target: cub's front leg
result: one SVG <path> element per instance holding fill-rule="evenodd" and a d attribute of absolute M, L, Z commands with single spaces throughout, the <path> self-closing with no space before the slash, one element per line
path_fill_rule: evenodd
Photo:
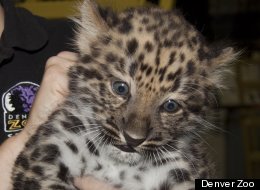
<path fill-rule="evenodd" d="M 80 168 L 84 168 L 84 160 L 79 159 L 79 151 L 76 144 L 70 140 L 69 141 L 70 137 L 65 133 L 58 129 L 60 128 L 55 126 L 55 127 L 50 124 L 45 125 L 41 126 L 37 132 L 31 138 L 26 144 L 25 148 L 18 157 L 16 161 L 13 169 L 12 180 L 13 190 L 75 190 L 76 188 L 73 184 L 73 176 L 80 176 L 81 174 Z"/>

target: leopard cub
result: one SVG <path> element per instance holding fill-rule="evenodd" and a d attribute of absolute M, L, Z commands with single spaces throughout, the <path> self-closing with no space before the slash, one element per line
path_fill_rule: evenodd
<path fill-rule="evenodd" d="M 118 14 L 112 12 L 108 10 L 100 10 L 92 0 L 85 0 L 79 7 L 80 16 L 74 19 L 77 26 L 75 38 L 75 46 L 79 52 L 78 63 L 69 70 L 69 94 L 65 101 L 49 118 L 30 139 L 16 161 L 13 170 L 12 180 L 13 190 L 77 190 L 73 183 L 73 178 L 90 175 L 115 187 L 124 190 L 187 190 L 194 189 L 194 182 L 196 178 L 209 178 L 211 165 L 207 158 L 207 153 L 200 138 L 200 133 L 210 127 L 207 116 L 215 100 L 213 94 L 215 90 L 223 85 L 223 73 L 225 73 L 227 64 L 235 59 L 236 55 L 232 47 L 222 48 L 214 47 L 206 43 L 204 39 L 181 15 L 178 11 L 167 11 L 156 8 L 141 8 L 131 9 Z"/>

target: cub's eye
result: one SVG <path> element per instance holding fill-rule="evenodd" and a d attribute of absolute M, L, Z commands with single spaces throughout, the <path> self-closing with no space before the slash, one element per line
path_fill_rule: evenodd
<path fill-rule="evenodd" d="M 170 99 L 171 100 L 167 100 L 163 105 L 164 110 L 168 112 L 174 112 L 178 110 L 179 108 L 178 102 L 177 104 L 174 100 Z"/>
<path fill-rule="evenodd" d="M 129 92 L 129 88 L 127 84 L 127 83 L 120 81 L 115 81 L 114 83 L 113 81 L 112 87 L 113 91 L 117 94 L 123 96 L 127 95 Z"/>

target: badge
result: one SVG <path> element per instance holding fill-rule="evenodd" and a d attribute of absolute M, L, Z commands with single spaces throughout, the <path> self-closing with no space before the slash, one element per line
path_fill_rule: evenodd
<path fill-rule="evenodd" d="M 36 84 L 31 82 L 20 82 L 12 87 L 3 94 L 2 99 L 2 104 L 4 111 L 4 131 L 7 133 L 15 133 L 21 130 L 25 127 L 33 101 L 34 101 L 36 93 L 39 87 L 40 86 Z M 13 135 L 9 135 L 7 136 L 11 136 Z"/>

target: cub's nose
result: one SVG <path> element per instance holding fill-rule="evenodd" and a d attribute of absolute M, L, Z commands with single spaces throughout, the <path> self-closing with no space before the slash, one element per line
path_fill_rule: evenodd
<path fill-rule="evenodd" d="M 136 147 L 142 143 L 147 139 L 145 138 L 134 138 L 130 136 L 127 132 L 123 131 L 123 134 L 125 138 L 127 144 L 133 147 Z"/>

